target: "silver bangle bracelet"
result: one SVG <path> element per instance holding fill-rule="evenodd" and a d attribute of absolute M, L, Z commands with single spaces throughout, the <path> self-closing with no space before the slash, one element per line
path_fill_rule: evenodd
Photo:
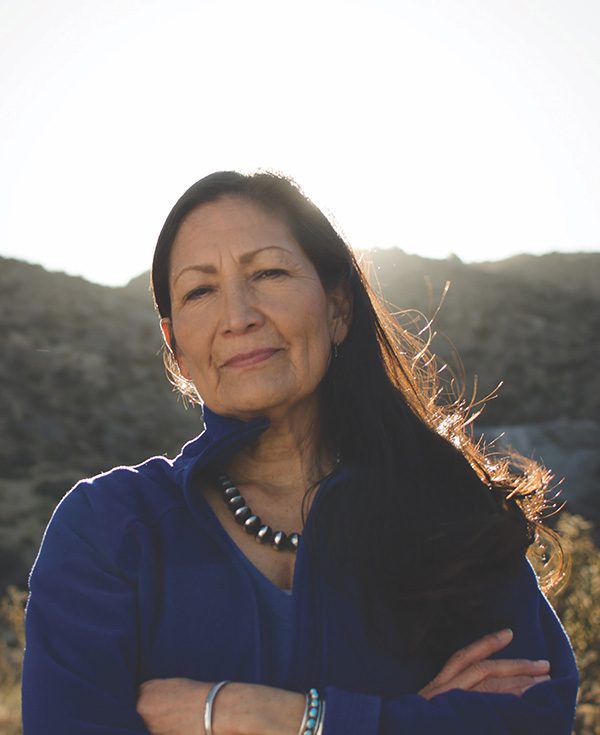
<path fill-rule="evenodd" d="M 321 707 L 319 715 L 319 719 L 315 729 L 315 735 L 322 735 L 323 731 L 324 720 L 325 714 L 326 702 L 323 698 L 321 705 Z"/>
<path fill-rule="evenodd" d="M 204 723 L 205 735 L 212 735 L 212 710 L 214 701 L 216 696 L 219 691 L 225 684 L 230 683 L 229 680 L 224 680 L 213 685 L 209 691 L 206 700 L 204 711 Z"/>

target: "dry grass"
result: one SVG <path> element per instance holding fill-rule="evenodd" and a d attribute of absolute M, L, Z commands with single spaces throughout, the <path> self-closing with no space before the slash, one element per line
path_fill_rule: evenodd
<path fill-rule="evenodd" d="M 578 735 L 600 735 L 600 550 L 592 541 L 593 525 L 581 517 L 564 513 L 557 526 L 562 541 L 571 557 L 571 575 L 564 592 L 556 599 L 550 598 L 571 639 L 577 660 L 580 673 L 580 685 L 575 730 Z"/>
<path fill-rule="evenodd" d="M 21 701 L 20 692 L 22 653 L 24 646 L 23 614 L 26 597 L 26 593 L 12 586 L 7 589 L 5 597 L 0 601 L 0 621 L 8 632 L 7 640 L 0 639 L 0 735 L 21 735 Z"/>
<path fill-rule="evenodd" d="M 558 524 L 558 530 L 572 561 L 570 577 L 560 596 L 550 598 L 571 639 L 577 659 L 581 677 L 576 720 L 574 734 L 579 735 L 600 735 L 600 551 L 592 541 L 593 525 L 581 517 L 564 513 Z M 6 596 L 0 603 L 0 621 L 8 632 L 7 640 L 0 639 L 0 735 L 22 735 L 20 720 L 20 689 L 22 652 L 24 648 L 23 611 L 27 593 L 9 586 Z"/>

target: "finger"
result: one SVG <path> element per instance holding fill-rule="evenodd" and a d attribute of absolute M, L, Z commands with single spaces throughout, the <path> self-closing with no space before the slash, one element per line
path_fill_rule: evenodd
<path fill-rule="evenodd" d="M 534 677 L 528 685 L 523 688 L 519 694 L 522 694 L 529 689 L 538 684 L 551 680 L 551 677 L 547 675 L 546 676 Z"/>
<path fill-rule="evenodd" d="M 437 684 L 443 684 L 452 679 L 472 664 L 487 658 L 494 653 L 505 647 L 512 639 L 513 634 L 509 628 L 489 634 L 469 645 L 459 650 L 453 654 L 433 681 Z"/>
<path fill-rule="evenodd" d="M 494 677 L 486 679 L 470 691 L 496 693 L 508 693 L 519 694 L 536 684 L 550 679 L 550 675 L 543 675 L 539 676 L 518 676 Z"/>
<path fill-rule="evenodd" d="M 464 691 L 470 691 L 494 693 L 510 693 L 519 696 L 533 686 L 539 683 L 550 680 L 550 676 L 546 674 L 537 676 L 501 677 L 485 679 L 469 689 L 464 689 L 452 682 L 439 686 L 428 685 L 419 692 L 419 695 L 428 700 L 435 696 L 442 694 L 453 689 L 461 689 Z"/>
<path fill-rule="evenodd" d="M 503 659 L 491 660 L 487 659 L 473 664 L 446 683 L 458 688 L 468 690 L 473 688 L 489 678 L 500 678 L 518 676 L 534 676 L 549 674 L 549 662 L 545 660 L 539 661 L 532 661 L 525 659 Z"/>

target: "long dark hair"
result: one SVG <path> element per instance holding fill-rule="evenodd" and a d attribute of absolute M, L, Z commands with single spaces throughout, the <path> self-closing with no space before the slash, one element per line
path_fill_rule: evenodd
<path fill-rule="evenodd" d="M 264 172 L 248 175 L 227 171 L 206 176 L 188 189 L 171 210 L 160 234 L 153 259 L 152 282 L 155 305 L 161 317 L 170 317 L 169 257 L 179 226 L 190 210 L 225 196 L 241 196 L 282 217 L 316 269 L 325 290 L 344 285 L 352 295 L 353 315 L 350 331 L 322 381 L 322 431 L 345 458 L 351 458 L 354 471 L 348 482 L 322 497 L 307 543 L 309 550 L 335 585 L 345 578 L 354 580 L 373 642 L 402 652 L 422 652 L 442 662 L 457 645 L 485 632 L 480 621 L 491 619 L 482 613 L 496 586 L 515 571 L 538 534 L 550 534 L 560 553 L 560 542 L 540 524 L 551 474 L 531 460 L 497 457 L 472 440 L 470 429 L 474 402 L 442 400 L 438 368 L 423 342 L 397 323 L 376 297 L 351 250 L 327 218 L 288 177 Z M 202 402 L 192 385 L 181 377 L 172 353 L 164 351 L 166 365 L 171 381 L 192 400 Z M 396 640 L 391 642 L 389 620 L 395 621 Z"/>

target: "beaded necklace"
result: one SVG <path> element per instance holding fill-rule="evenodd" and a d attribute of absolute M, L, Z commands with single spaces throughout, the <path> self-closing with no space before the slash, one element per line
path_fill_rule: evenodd
<path fill-rule="evenodd" d="M 233 514 L 237 523 L 241 525 L 249 534 L 254 535 L 257 541 L 262 544 L 270 544 L 276 551 L 288 550 L 296 553 L 300 540 L 301 534 L 295 532 L 288 535 L 282 531 L 273 531 L 269 525 L 263 524 L 261 518 L 253 513 L 238 489 L 228 477 L 222 473 L 217 478 L 223 492 L 223 499 Z"/>
<path fill-rule="evenodd" d="M 264 524 L 260 516 L 254 514 L 239 490 L 225 473 L 221 472 L 217 477 L 223 493 L 223 498 L 233 515 L 235 520 L 251 535 L 255 536 L 257 542 L 263 544 L 270 544 L 276 551 L 288 550 L 295 553 L 297 551 L 301 536 L 298 532 L 287 534 L 280 530 L 275 532 L 269 525 Z M 338 452 L 335 459 L 336 467 L 340 462 L 340 453 Z"/>

